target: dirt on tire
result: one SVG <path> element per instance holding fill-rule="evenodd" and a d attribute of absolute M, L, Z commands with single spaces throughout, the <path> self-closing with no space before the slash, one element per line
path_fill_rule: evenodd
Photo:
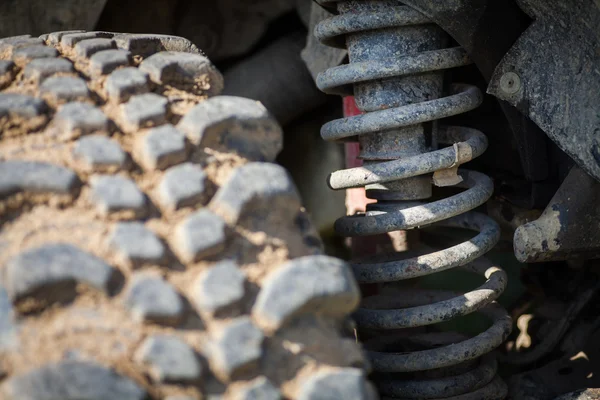
<path fill-rule="evenodd" d="M 261 104 L 248 99 L 218 95 L 224 86 L 221 74 L 189 40 L 171 36 L 72 31 L 47 34 L 35 39 L 27 35 L 0 40 L 0 399 L 173 399 L 373 399 L 377 396 L 365 377 L 367 365 L 348 316 L 359 303 L 359 292 L 347 264 L 322 254 L 322 246 L 287 172 L 272 162 L 282 146 L 281 130 Z"/>

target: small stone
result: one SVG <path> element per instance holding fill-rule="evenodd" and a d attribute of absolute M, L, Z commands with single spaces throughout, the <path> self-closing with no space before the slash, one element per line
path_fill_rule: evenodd
<path fill-rule="evenodd" d="M 150 374 L 153 380 L 157 382 L 190 382 L 197 381 L 201 376 L 202 372 L 202 368 L 194 351 L 188 344 L 176 337 L 164 335 L 154 335 L 145 340 L 135 354 L 135 361 L 141 364 L 148 364 L 150 367 Z"/>
<path fill-rule="evenodd" d="M 328 256 L 306 256 L 288 262 L 269 275 L 265 280 L 253 308 L 252 313 L 260 327 L 269 332 L 274 332 L 298 315 L 310 313 L 323 315 L 334 318 L 343 318 L 357 307 L 360 300 L 360 294 L 350 269 L 345 262 Z"/>
<path fill-rule="evenodd" d="M 255 379 L 245 386 L 233 393 L 232 400 L 281 400 L 281 395 L 277 388 L 266 378 L 261 376 L 261 377 Z"/>
<path fill-rule="evenodd" d="M 0 162 L 0 198 L 23 191 L 35 193 L 49 193 L 68 194 L 76 190 L 81 184 L 77 175 L 72 171 L 66 168 L 50 164 L 40 162 L 16 160 L 10 160 L 8 161 Z"/>
<path fill-rule="evenodd" d="M 203 200 L 207 176 L 199 166 L 190 163 L 186 163 L 181 165 L 173 167 L 167 170 L 158 188 L 159 202 L 164 209 L 175 210 L 189 206 L 193 206 Z"/>
<path fill-rule="evenodd" d="M 228 381 L 235 379 L 241 375 L 251 372 L 256 368 L 261 357 L 264 338 L 263 333 L 256 327 L 255 327 L 249 317 L 242 317 L 235 319 L 216 335 L 215 340 L 209 344 L 208 351 L 210 367 L 217 376 L 224 381 Z"/>
<path fill-rule="evenodd" d="M 75 283 L 84 283 L 103 292 L 110 293 L 117 274 L 117 271 L 102 260 L 69 244 L 58 243 L 27 250 L 17 255 L 8 261 L 5 271 L 6 275 L 5 283 L 7 292 L 13 301 L 18 301 L 24 298 L 38 297 L 42 301 L 48 301 L 49 295 L 53 290 L 58 291 L 60 295 L 68 294 L 71 298 L 76 295 Z"/>
<path fill-rule="evenodd" d="M 44 81 L 47 78 L 58 73 L 69 73 L 74 71 L 72 63 L 66 59 L 62 58 L 43 58 L 34 60 L 27 64 L 24 70 L 24 77 L 27 79 L 33 79 L 40 83 Z"/>
<path fill-rule="evenodd" d="M 140 215 L 144 213 L 146 206 L 146 197 L 132 180 L 120 176 L 104 175 L 96 175 L 91 178 L 92 194 L 92 200 L 96 205 L 101 213 L 106 214 L 119 211 L 133 211 L 135 215 Z"/>
<path fill-rule="evenodd" d="M 13 116 L 17 116 L 27 118 L 33 118 L 44 114 L 48 108 L 44 101 L 30 96 L 12 93 L 0 93 L 0 117 L 8 115 Z"/>
<path fill-rule="evenodd" d="M 356 400 L 376 400 L 377 396 L 374 390 L 365 378 L 363 371 L 357 369 L 345 368 L 337 370 L 319 372 L 308 378 L 306 382 L 302 384 L 298 400 L 318 400 L 333 399 Z"/>
<path fill-rule="evenodd" d="M 89 134 L 96 131 L 106 131 L 108 128 L 108 119 L 101 110 L 87 103 L 73 102 L 62 106 L 55 116 L 54 122 L 59 132 L 66 138 L 74 138 L 83 135 Z"/>
<path fill-rule="evenodd" d="M 209 315 L 212 317 L 229 312 L 234 307 L 244 298 L 245 292 L 245 276 L 233 261 L 223 261 L 201 273 L 194 284 L 193 292 L 194 296 L 195 304 L 200 311 Z"/>
<path fill-rule="evenodd" d="M 207 100 L 195 106 L 191 111 L 186 114 L 177 127 L 186 134 L 191 142 L 202 147 L 217 148 L 223 147 L 237 152 L 241 155 L 253 161 L 274 161 L 276 156 L 283 149 L 283 139 L 282 130 L 263 105 L 256 101 L 244 98 L 231 96 L 219 96 Z"/>
<path fill-rule="evenodd" d="M 114 34 L 107 32 L 82 32 L 80 33 L 74 33 L 66 34 L 62 35 L 61 40 L 61 45 L 65 47 L 74 47 L 78 43 L 82 41 L 87 39 L 104 38 L 111 38 Z"/>
<path fill-rule="evenodd" d="M 178 293 L 170 284 L 160 277 L 145 273 L 138 273 L 133 276 L 129 287 L 125 295 L 125 304 L 131 311 L 135 319 L 139 321 L 153 321 L 159 323 L 169 324 L 178 322 L 181 318 L 184 312 L 184 305 Z"/>
<path fill-rule="evenodd" d="M 247 208 L 257 209 L 257 204 L 268 210 L 272 210 L 287 216 L 295 216 L 302 205 L 299 196 L 292 181 L 284 167 L 269 163 L 249 163 L 235 170 L 229 179 L 217 192 L 211 202 L 210 206 L 215 212 L 226 220 L 232 227 L 243 216 Z"/>
<path fill-rule="evenodd" d="M 122 107 L 122 113 L 124 121 L 133 129 L 138 129 L 145 127 L 159 125 L 166 121 L 166 116 L 168 101 L 165 97 L 152 93 L 143 94 L 134 96 L 126 103 Z"/>
<path fill-rule="evenodd" d="M 131 56 L 130 52 L 122 50 L 102 50 L 104 51 L 99 51 L 92 55 L 90 59 L 90 66 L 92 74 L 99 75 L 109 74 L 117 68 L 123 66 L 127 66 L 130 64 Z"/>
<path fill-rule="evenodd" d="M 158 169 L 162 170 L 185 161 L 187 157 L 187 152 L 185 140 L 185 136 L 172 125 L 163 125 L 163 126 L 151 129 L 143 138 L 141 144 L 141 160 L 145 168 L 149 170 L 153 170 Z"/>
<path fill-rule="evenodd" d="M 127 156 L 118 143 L 104 136 L 93 135 L 84 137 L 78 140 L 73 150 L 73 154 L 75 158 L 82 159 L 89 167 L 93 168 L 112 167 L 121 168 L 127 163 Z"/>
<path fill-rule="evenodd" d="M 223 88 L 223 77 L 210 61 L 209 59 L 202 55 L 189 53 L 168 51 L 154 54 L 142 61 L 139 67 L 142 71 L 147 72 L 153 81 L 160 84 L 170 84 L 174 86 L 185 84 L 199 85 L 201 89 L 211 96 L 219 94 Z"/>
<path fill-rule="evenodd" d="M 67 400 L 105 400 L 109 399 L 130 400 L 143 400 L 147 398 L 147 393 L 133 381 L 128 378 L 119 375 L 114 371 L 89 361 L 64 361 L 35 368 L 27 373 L 9 378 L 0 387 L 0 397 L 5 400 L 52 400 L 56 399 Z"/>
<path fill-rule="evenodd" d="M 116 44 L 112 39 L 100 38 L 90 39 L 80 41 L 76 44 L 74 48 L 77 56 L 82 57 L 89 57 L 98 52 L 103 50 L 107 50 L 116 48 Z"/>
<path fill-rule="evenodd" d="M 56 49 L 42 45 L 31 45 L 33 46 L 21 47 L 17 48 L 13 50 L 13 60 L 19 65 L 24 65 L 28 62 L 34 59 L 56 57 L 59 55 Z"/>
<path fill-rule="evenodd" d="M 201 259 L 216 255 L 224 249 L 226 237 L 225 232 L 225 224 L 223 220 L 208 210 L 203 209 L 196 212 L 186 219 L 176 228 L 174 244 L 182 260 L 187 263 L 199 261 Z"/>
<path fill-rule="evenodd" d="M 129 67 L 127 68 L 119 69 L 110 74 L 105 83 L 105 87 L 109 96 L 112 101 L 121 102 L 127 101 L 132 96 L 149 92 L 150 88 L 149 87 L 147 74 L 133 67 Z"/>
<path fill-rule="evenodd" d="M 137 222 L 132 222 L 128 223 L 119 223 L 113 231 L 109 240 L 112 247 L 116 248 L 127 261 L 136 266 L 146 263 L 157 264 L 162 262 L 166 256 L 166 252 L 163 245 L 156 235 L 145 227 L 143 223 Z"/>
<path fill-rule="evenodd" d="M 146 57 L 159 52 L 168 51 L 196 53 L 201 53 L 198 49 L 192 42 L 185 38 L 171 35 L 147 34 L 119 34 L 114 37 L 118 47 L 122 49 L 128 50 L 135 54 Z"/>
<path fill-rule="evenodd" d="M 62 37 L 67 34 L 80 33 L 86 32 L 82 30 L 68 30 L 70 31 L 66 31 L 54 32 L 47 35 L 46 42 L 51 45 L 56 45 L 60 43 Z"/>
<path fill-rule="evenodd" d="M 55 100 L 71 101 L 79 99 L 86 99 L 89 95 L 89 90 L 84 80 L 78 77 L 66 76 L 59 76 L 55 77 L 51 77 L 45 80 L 40 87 L 41 95 L 48 94 Z"/>

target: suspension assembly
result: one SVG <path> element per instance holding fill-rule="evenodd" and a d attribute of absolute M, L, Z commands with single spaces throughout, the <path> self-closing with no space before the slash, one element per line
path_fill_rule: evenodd
<path fill-rule="evenodd" d="M 365 298 L 355 317 L 360 332 L 378 332 L 379 337 L 365 344 L 375 373 L 373 378 L 382 396 L 399 399 L 504 399 L 507 387 L 496 374 L 497 366 L 495 359 L 490 353 L 504 341 L 511 331 L 511 318 L 495 301 L 505 289 L 506 273 L 482 256 L 499 241 L 499 227 L 491 218 L 472 210 L 485 203 L 493 193 L 493 182 L 485 174 L 457 168 L 483 153 L 487 147 L 487 137 L 477 130 L 461 127 L 438 127 L 437 120 L 473 110 L 481 104 L 483 96 L 477 87 L 464 84 L 452 84 L 444 97 L 444 70 L 470 64 L 469 57 L 461 47 L 447 48 L 449 39 L 446 33 L 421 13 L 395 0 L 320 0 L 325 6 L 337 6 L 337 14 L 316 26 L 315 34 L 322 44 L 348 49 L 349 63 L 323 72 L 318 78 L 317 85 L 326 93 L 353 96 L 363 114 L 330 122 L 323 126 L 321 133 L 326 141 L 359 141 L 364 166 L 331 173 L 329 184 L 335 190 L 364 187 L 368 198 L 378 201 L 368 205 L 365 213 L 341 218 L 335 224 L 335 232 L 348 237 L 369 236 L 414 229 L 430 225 L 465 229 L 477 232 L 470 240 L 445 249 L 424 253 L 420 247 L 415 256 L 409 252 L 370 256 L 352 263 L 356 278 L 362 284 L 395 285 L 399 282 L 455 268 L 460 268 L 485 277 L 486 281 L 477 289 L 463 294 L 407 288 L 384 292 Z M 425 327 L 457 318 L 474 312 L 480 313 L 492 320 L 490 327 L 475 337 L 431 331 Z M 427 203 L 423 201 L 432 197 L 432 186 L 451 186 L 465 190 L 445 198 Z M 438 144 L 450 145 L 438 150 Z"/>

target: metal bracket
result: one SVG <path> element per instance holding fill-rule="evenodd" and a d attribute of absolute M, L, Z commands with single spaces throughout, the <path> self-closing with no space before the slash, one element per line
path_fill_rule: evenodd
<path fill-rule="evenodd" d="M 520 5 L 535 21 L 508 52 L 497 67 L 490 81 L 488 92 L 515 107 L 539 126 L 559 147 L 573 158 L 577 164 L 596 179 L 600 180 L 600 87 L 600 28 L 600 6 L 597 1 L 585 0 L 519 0 Z"/>
<path fill-rule="evenodd" d="M 517 259 L 522 262 L 534 262 L 557 261 L 571 259 L 587 259 L 600 258 L 600 229 L 598 225 L 600 220 L 600 184 L 576 166 L 571 171 L 540 218 L 535 221 L 523 225 L 516 230 L 514 238 L 514 248 Z"/>

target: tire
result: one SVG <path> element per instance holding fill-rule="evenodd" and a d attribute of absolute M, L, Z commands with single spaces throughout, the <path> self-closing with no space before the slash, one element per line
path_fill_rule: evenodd
<path fill-rule="evenodd" d="M 26 36 L 0 40 L 0 275 L 0 398 L 26 400 L 173 399 L 374 399 L 376 395 L 364 376 L 367 363 L 353 336 L 348 316 L 359 303 L 359 291 L 345 262 L 322 255 L 321 243 L 301 205 L 296 189 L 284 169 L 271 163 L 282 146 L 281 130 L 260 103 L 237 97 L 217 96 L 223 87 L 222 76 L 192 43 L 179 37 L 77 31 L 53 33 L 36 38 Z"/>

